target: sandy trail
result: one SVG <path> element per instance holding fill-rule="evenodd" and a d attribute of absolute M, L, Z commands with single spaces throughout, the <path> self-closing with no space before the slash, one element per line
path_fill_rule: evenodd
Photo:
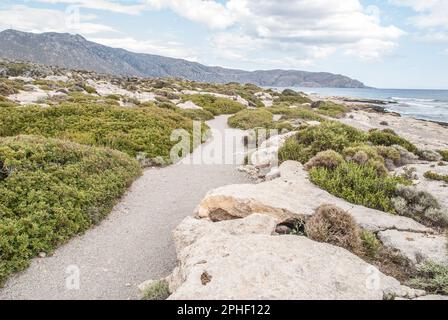
<path fill-rule="evenodd" d="M 189 158 L 176 165 L 160 169 L 148 169 L 141 178 L 137 180 L 113 211 L 101 224 L 57 249 L 51 257 L 34 259 L 31 265 L 27 270 L 12 277 L 0 291 L 0 299 L 138 299 L 137 285 L 146 280 L 167 276 L 175 266 L 176 258 L 171 232 L 186 216 L 191 215 L 195 207 L 209 190 L 216 187 L 236 183 L 248 183 L 247 177 L 235 170 L 236 163 L 231 165 L 189 164 L 190 160 L 200 158 L 200 153 L 209 155 L 213 154 L 212 150 L 219 149 L 230 142 L 228 138 L 224 144 L 220 135 L 227 127 L 227 116 L 221 116 L 209 122 L 210 127 L 217 130 L 212 140 L 201 149 L 197 149 Z M 72 280 L 78 267 L 80 272 L 80 285 L 78 290 L 73 288 Z M 242 131 L 231 130 L 236 136 L 235 141 L 239 142 L 238 148 L 242 148 L 241 141 Z"/>

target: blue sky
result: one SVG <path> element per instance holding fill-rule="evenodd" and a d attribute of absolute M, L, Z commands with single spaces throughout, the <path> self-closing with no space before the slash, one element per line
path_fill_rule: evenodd
<path fill-rule="evenodd" d="M 191 60 L 205 64 L 250 70 L 261 69 L 294 69 L 312 71 L 325 71 L 347 75 L 360 80 L 368 85 L 383 88 L 399 88 L 448 89 L 448 0 L 218 0 L 133 0 L 123 1 L 101 0 L 1 0 L 0 5 L 0 30 L 10 28 L 33 32 L 45 32 L 49 31 L 78 33 L 90 40 L 114 47 L 122 47 L 131 51 L 157 54 Z"/>

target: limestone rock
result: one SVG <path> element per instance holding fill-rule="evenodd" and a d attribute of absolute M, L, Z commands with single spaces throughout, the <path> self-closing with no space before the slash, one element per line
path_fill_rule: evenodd
<path fill-rule="evenodd" d="M 256 168 L 271 167 L 278 165 L 278 153 L 279 149 L 283 146 L 287 139 L 295 135 L 298 132 L 289 132 L 284 134 L 278 135 L 271 137 L 262 143 L 258 149 L 253 152 L 250 156 L 250 161 Z"/>
<path fill-rule="evenodd" d="M 327 244 L 315 242 L 305 237 L 286 235 L 270 235 L 277 221 L 270 217 L 256 214 L 241 220 L 216 223 L 188 218 L 174 231 L 174 236 L 179 264 L 169 279 L 171 295 L 170 300 L 204 299 L 375 299 L 379 300 L 384 298 L 386 293 L 400 296 L 404 293 L 413 297 L 417 296 L 411 289 L 401 286 L 398 281 L 381 273 L 375 268 L 344 249 Z"/>
<path fill-rule="evenodd" d="M 421 232 L 431 232 L 431 230 L 409 218 L 392 215 L 384 212 L 349 203 L 342 199 L 336 197 L 321 189 L 308 180 L 308 174 L 300 163 L 292 161 L 286 161 L 280 167 L 281 178 L 255 185 L 247 184 L 226 186 L 212 190 L 205 197 L 197 208 L 195 213 L 197 217 L 217 221 L 243 218 L 254 213 L 262 213 L 275 217 L 281 221 L 313 215 L 316 208 L 323 204 L 333 204 L 350 213 L 361 227 L 374 231 L 392 229 Z"/>
<path fill-rule="evenodd" d="M 202 109 L 201 107 L 196 105 L 194 102 L 190 101 L 187 101 L 183 103 L 180 103 L 176 106 L 182 109 L 187 109 L 198 110 Z"/>
<path fill-rule="evenodd" d="M 441 264 L 448 265 L 448 256 L 446 248 L 447 241 L 446 237 L 439 235 L 429 235 L 421 233 L 407 232 L 392 230 L 389 230 L 377 233 L 379 238 L 385 246 L 396 249 L 403 255 L 416 264 L 420 264 L 428 261 L 432 261 Z"/>

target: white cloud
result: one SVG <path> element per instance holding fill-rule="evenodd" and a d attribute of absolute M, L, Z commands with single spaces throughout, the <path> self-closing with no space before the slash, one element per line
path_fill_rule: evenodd
<path fill-rule="evenodd" d="M 229 56 L 240 57 L 244 52 L 249 53 L 256 49 L 272 49 L 293 52 L 297 59 L 305 61 L 325 58 L 338 51 L 367 60 L 376 60 L 389 53 L 396 47 L 396 42 L 405 32 L 394 26 L 382 26 L 380 16 L 380 10 L 374 6 L 364 8 L 358 0 L 347 0 L 343 1 L 335 0 L 262 0 L 258 1 L 244 0 L 229 0 L 225 6 L 227 11 L 234 21 L 234 29 L 224 34 L 218 34 L 213 37 L 211 43 L 216 47 L 219 54 L 225 54 Z"/>
<path fill-rule="evenodd" d="M 154 10 L 169 9 L 173 11 L 180 16 L 189 19 L 189 20 L 202 23 L 213 29 L 221 29 L 229 27 L 235 23 L 235 20 L 232 12 L 228 10 L 225 6 L 212 0 L 147 0 L 146 2 L 150 8 L 154 9 Z"/>
<path fill-rule="evenodd" d="M 103 32 L 114 32 L 115 30 L 109 26 L 92 22 L 90 22 L 96 18 L 92 15 L 78 15 L 79 12 L 32 8 L 21 5 L 16 5 L 0 11 L 0 29 L 4 29 L 11 28 L 24 31 L 33 32 L 67 32 L 85 34 L 93 34 Z"/>
<path fill-rule="evenodd" d="M 35 0 L 38 2 L 52 4 L 64 4 L 76 6 L 81 8 L 110 11 L 113 12 L 133 15 L 137 15 L 146 8 L 144 3 L 124 5 L 119 3 L 119 1 L 97 0 Z"/>
<path fill-rule="evenodd" d="M 441 30 L 448 32 L 448 0 L 390 0 L 391 3 L 396 5 L 410 7 L 416 12 L 416 15 L 410 18 L 409 22 L 415 26 L 422 29 L 430 29 L 427 38 L 434 37 L 438 42 L 440 39 Z M 448 37 L 446 33 L 444 37 Z"/>
<path fill-rule="evenodd" d="M 175 41 L 150 40 L 140 41 L 130 37 L 120 38 L 89 38 L 90 41 L 96 42 L 107 46 L 126 49 L 133 52 L 144 53 L 167 56 L 175 58 L 186 59 L 192 61 L 197 61 L 198 59 L 196 53 L 193 49 L 186 49 L 182 44 Z"/>

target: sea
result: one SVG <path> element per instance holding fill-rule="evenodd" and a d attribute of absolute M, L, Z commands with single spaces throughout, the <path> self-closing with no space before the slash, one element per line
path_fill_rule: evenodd
<path fill-rule="evenodd" d="M 316 94 L 327 97 L 332 96 L 352 97 L 354 98 L 380 100 L 392 102 L 384 106 L 386 110 L 399 113 L 403 116 L 439 122 L 448 123 L 448 90 L 424 90 L 402 89 L 387 89 L 365 88 L 303 88 L 297 87 L 291 89 L 309 94 Z"/>

